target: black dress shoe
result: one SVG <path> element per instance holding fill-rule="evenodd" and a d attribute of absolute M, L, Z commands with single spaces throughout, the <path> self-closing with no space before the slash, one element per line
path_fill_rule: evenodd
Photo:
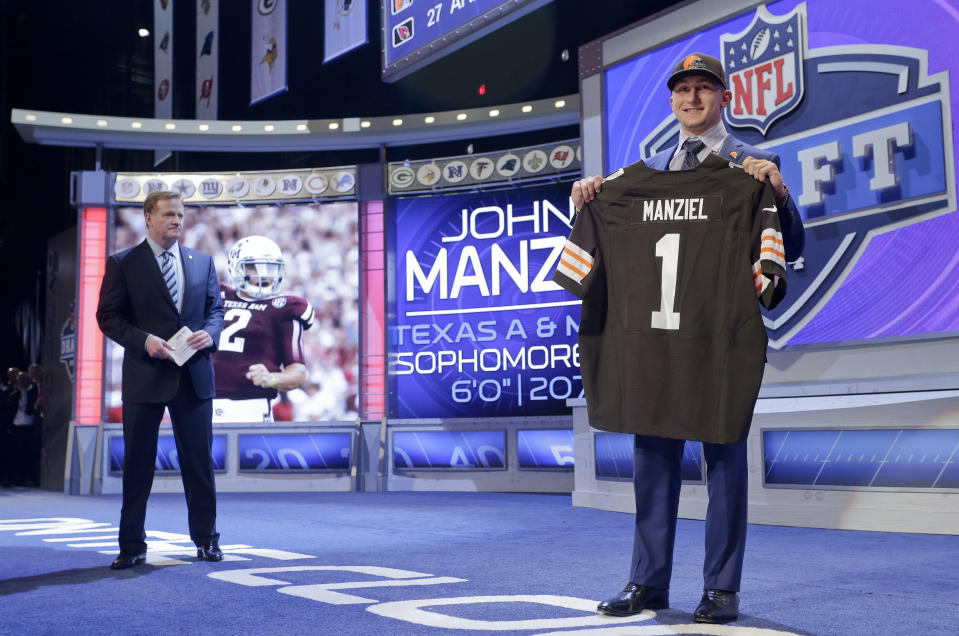
<path fill-rule="evenodd" d="M 619 595 L 601 602 L 597 607 L 597 611 L 604 614 L 615 616 L 626 616 L 639 613 L 646 609 L 664 609 L 669 607 L 668 590 L 660 589 L 629 583 Z"/>
<path fill-rule="evenodd" d="M 206 545 L 197 545 L 197 559 L 214 562 L 223 561 L 223 554 L 220 548 L 216 542 Z"/>
<path fill-rule="evenodd" d="M 118 570 L 130 568 L 136 565 L 144 563 L 146 560 L 146 554 L 145 552 L 137 554 L 126 554 L 121 552 L 115 560 L 111 564 L 109 569 Z"/>
<path fill-rule="evenodd" d="M 725 623 L 734 621 L 738 618 L 739 606 L 739 596 L 738 592 L 715 589 L 706 589 L 703 595 L 701 601 L 694 614 L 694 620 L 698 623 Z"/>

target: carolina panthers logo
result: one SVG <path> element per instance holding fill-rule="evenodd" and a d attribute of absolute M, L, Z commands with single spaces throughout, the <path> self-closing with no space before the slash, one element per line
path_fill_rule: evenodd
<path fill-rule="evenodd" d="M 775 16 L 762 5 L 745 31 L 721 35 L 718 42 L 734 99 L 723 114 L 730 133 L 752 145 L 777 153 L 781 159 L 781 172 L 807 228 L 804 257 L 790 268 L 787 299 L 765 319 L 772 347 L 849 339 L 849 324 L 871 313 L 855 310 L 855 290 L 868 290 L 868 277 L 884 275 L 879 257 L 860 262 L 875 238 L 883 246 L 882 234 L 956 210 L 948 72 L 929 75 L 926 50 L 886 45 L 848 45 L 809 50 L 806 40 L 807 3 L 801 3 L 787 15 Z M 641 155 L 647 157 L 676 143 L 678 123 L 670 116 L 641 142 Z M 862 328 L 862 337 L 897 336 L 895 328 Z M 900 310 L 895 308 L 883 325 L 894 325 Z"/>

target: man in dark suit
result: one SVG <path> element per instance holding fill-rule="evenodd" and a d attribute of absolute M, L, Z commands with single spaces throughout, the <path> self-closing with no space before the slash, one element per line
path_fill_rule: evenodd
<path fill-rule="evenodd" d="M 644 160 L 648 167 L 660 170 L 682 170 L 694 168 L 712 152 L 741 165 L 747 173 L 773 187 L 787 262 L 800 258 L 804 243 L 804 231 L 800 216 L 779 171 L 779 156 L 746 144 L 729 134 L 722 122 L 722 111 L 732 100 L 721 61 L 713 57 L 695 52 L 679 61 L 667 81 L 672 111 L 680 124 L 679 143 Z M 635 434 L 634 453 L 634 488 L 637 513 L 629 583 L 620 594 L 598 604 L 598 612 L 620 616 L 669 607 L 668 594 L 681 484 L 681 463 L 685 440 Z M 747 520 L 747 472 L 746 441 L 734 444 L 702 444 L 707 468 L 708 504 L 706 518 L 704 593 L 693 617 L 697 622 L 724 623 L 737 619 Z M 575 182 L 570 196 L 578 209 L 602 188 L 602 178 L 591 177 Z"/>
<path fill-rule="evenodd" d="M 120 553 L 110 568 L 125 569 L 146 561 L 145 520 L 147 502 L 154 475 L 159 426 L 165 409 L 169 409 L 186 497 L 190 536 L 197 546 L 197 558 L 215 562 L 223 559 L 216 527 L 216 497 L 211 453 L 214 377 L 211 357 L 223 327 L 223 309 L 212 257 L 179 244 L 185 210 L 177 192 L 161 191 L 148 194 L 143 204 L 148 236 L 142 243 L 108 258 L 100 291 L 97 319 L 102 332 L 124 348 L 122 371 L 122 403 L 124 444 L 123 497 L 119 535 Z M 181 367 L 176 364 L 169 339 L 185 326 L 193 332 L 184 342 L 194 353 Z"/>

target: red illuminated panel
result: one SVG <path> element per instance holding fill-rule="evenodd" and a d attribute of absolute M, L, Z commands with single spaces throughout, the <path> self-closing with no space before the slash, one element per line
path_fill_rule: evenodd
<path fill-rule="evenodd" d="M 80 259 L 78 289 L 78 355 L 77 359 L 75 420 L 78 425 L 98 425 L 101 421 L 103 361 L 103 338 L 95 318 L 99 289 L 105 267 L 107 243 L 107 212 L 105 208 L 84 208 L 81 213 L 80 226 Z"/>
<path fill-rule="evenodd" d="M 367 420 L 379 420 L 385 416 L 386 404 L 385 307 L 385 260 L 384 205 L 382 200 L 361 202 L 361 304 L 362 336 L 360 374 L 360 417 Z"/>

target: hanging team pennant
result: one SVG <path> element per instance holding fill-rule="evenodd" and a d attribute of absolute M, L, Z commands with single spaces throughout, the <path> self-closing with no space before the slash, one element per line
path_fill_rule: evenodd
<path fill-rule="evenodd" d="M 328 62 L 337 57 L 353 49 L 368 43 L 367 30 L 367 19 L 368 13 L 367 0 L 325 0 L 324 24 L 324 63 Z"/>
<path fill-rule="evenodd" d="M 287 90 L 287 11 L 286 0 L 252 0 L 251 75 L 251 105 L 283 91 Z"/>
<path fill-rule="evenodd" d="M 196 119 L 217 119 L 218 72 L 218 43 L 219 39 L 218 18 L 219 0 L 198 0 L 196 7 L 196 93 L 196 104 L 195 115 Z"/>
<path fill-rule="evenodd" d="M 154 81 L 155 119 L 172 119 L 173 83 L 173 0 L 154 0 Z M 155 165 L 159 164 L 172 154 L 168 151 L 159 151 L 155 152 Z"/>

